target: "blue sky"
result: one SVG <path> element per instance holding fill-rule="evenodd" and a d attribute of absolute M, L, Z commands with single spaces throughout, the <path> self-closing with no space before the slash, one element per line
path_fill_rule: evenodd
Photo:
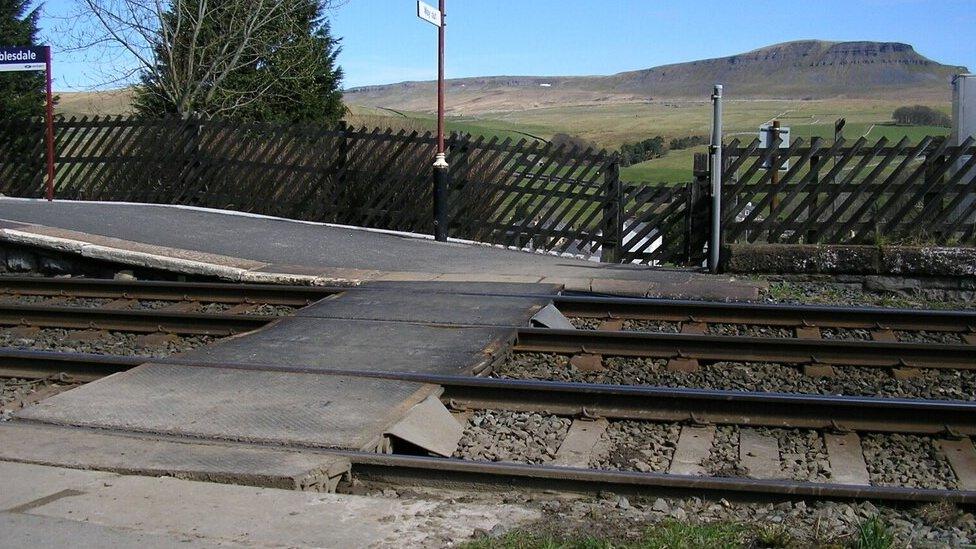
<path fill-rule="evenodd" d="M 921 54 L 947 64 L 964 65 L 976 71 L 976 0 L 840 0 L 794 1 L 742 0 L 738 2 L 627 0 L 448 0 L 448 77 L 494 75 L 566 75 L 607 74 L 676 62 L 729 55 L 782 41 L 805 39 L 898 41 L 912 44 Z M 435 78 L 436 28 L 416 18 L 416 0 L 349 0 L 332 12 L 333 32 L 344 40 L 340 62 L 346 72 L 346 87 Z M 62 90 L 102 86 L 104 67 L 90 67 L 77 55 L 55 52 L 56 88 Z M 47 0 L 42 25 L 57 46 L 57 17 L 65 14 L 81 0 Z"/>

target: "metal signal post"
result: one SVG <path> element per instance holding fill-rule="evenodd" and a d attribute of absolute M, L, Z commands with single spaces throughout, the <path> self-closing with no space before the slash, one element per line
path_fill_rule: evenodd
<path fill-rule="evenodd" d="M 444 88 L 445 78 L 445 38 L 446 16 L 445 8 L 446 0 L 439 0 L 439 10 L 441 14 L 441 23 L 438 29 L 438 113 L 437 123 L 438 145 L 438 161 L 443 162 L 446 167 L 445 157 L 444 132 L 445 92 Z"/>
<path fill-rule="evenodd" d="M 438 97 L 437 132 L 438 150 L 433 167 L 434 171 L 434 209 L 435 213 L 434 226 L 434 236 L 437 241 L 448 241 L 448 203 L 449 167 L 447 162 L 444 136 L 445 98 L 445 38 L 446 16 L 445 8 L 446 0 L 439 0 L 439 9 L 441 16 L 441 23 L 438 29 Z"/>
<path fill-rule="evenodd" d="M 437 152 L 433 166 L 434 182 L 434 190 L 433 194 L 434 202 L 434 235 L 436 241 L 446 241 L 448 237 L 448 206 L 449 166 L 447 162 L 444 134 L 445 98 L 445 54 L 446 0 L 439 0 L 439 8 L 436 9 L 420 0 L 417 1 L 418 17 L 438 27 L 438 73 L 437 96 Z"/>

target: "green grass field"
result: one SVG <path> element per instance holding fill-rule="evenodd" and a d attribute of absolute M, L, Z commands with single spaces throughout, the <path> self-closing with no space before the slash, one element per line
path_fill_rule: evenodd
<path fill-rule="evenodd" d="M 706 101 L 652 101 L 654 102 L 544 108 L 470 116 L 453 116 L 448 119 L 448 130 L 516 140 L 531 135 L 546 139 L 559 132 L 580 136 L 606 148 L 615 149 L 622 144 L 661 135 L 667 138 L 709 134 L 711 126 L 711 104 Z M 907 136 L 913 143 L 927 135 L 948 135 L 948 128 L 921 126 L 895 126 L 891 120 L 891 112 L 911 101 L 859 100 L 788 101 L 784 100 L 730 100 L 725 102 L 724 131 L 725 142 L 737 138 L 747 143 L 757 136 L 759 126 L 775 118 L 791 128 L 792 137 L 833 139 L 834 120 L 846 117 L 845 138 L 852 140 L 864 135 L 872 143 L 883 136 L 895 141 Z M 693 153 L 706 151 L 705 146 L 670 152 L 662 157 L 621 169 L 624 180 L 677 183 L 691 180 Z M 349 122 L 424 130 L 434 130 L 435 120 L 432 114 L 406 112 L 401 115 L 378 109 L 353 107 Z M 932 106 L 948 112 L 948 101 Z"/>
<path fill-rule="evenodd" d="M 577 135 L 607 149 L 615 150 L 626 142 L 634 142 L 660 135 L 667 139 L 695 135 L 709 135 L 711 125 L 711 104 L 707 101 L 656 100 L 644 102 L 552 107 L 464 116 L 448 115 L 447 130 L 516 141 L 538 138 L 547 140 L 557 133 Z M 847 118 L 844 136 L 850 140 L 864 135 L 872 143 L 883 136 L 895 141 L 907 136 L 913 143 L 928 135 L 948 135 L 948 128 L 921 126 L 897 126 L 892 124 L 891 115 L 896 108 L 915 103 L 909 100 L 730 100 L 725 101 L 724 136 L 726 142 L 736 137 L 746 143 L 756 137 L 759 126 L 775 118 L 792 129 L 792 137 L 833 139 L 833 122 L 840 117 Z M 670 151 L 662 157 L 621 169 L 621 174 L 625 181 L 637 181 L 679 183 L 691 180 L 694 152 L 705 152 L 705 146 L 690 149 Z M 436 120 L 432 113 L 400 112 L 385 109 L 351 105 L 346 121 L 355 126 L 380 127 L 422 132 L 436 130 Z M 65 115 L 126 113 L 129 109 L 130 93 L 122 91 L 61 94 L 58 112 Z M 948 96 L 943 103 L 928 105 L 949 112 Z"/>

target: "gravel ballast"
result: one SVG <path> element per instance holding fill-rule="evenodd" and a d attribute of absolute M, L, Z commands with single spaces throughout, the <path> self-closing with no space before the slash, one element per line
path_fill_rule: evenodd
<path fill-rule="evenodd" d="M 658 332 L 663 333 L 680 333 L 680 322 L 657 320 L 647 320 L 629 319 L 624 321 L 623 326 L 624 331 Z"/>
<path fill-rule="evenodd" d="M 828 482 L 830 478 L 830 468 L 825 444 L 819 432 L 812 430 L 788 429 L 757 429 L 758 433 L 776 438 L 779 446 L 781 466 L 786 477 L 797 481 L 818 482 Z"/>
<path fill-rule="evenodd" d="M 0 304 L 8 306 L 29 305 L 88 308 L 100 308 L 114 301 L 113 299 L 31 295 L 0 295 Z M 298 307 L 262 303 L 256 305 L 254 309 L 243 314 L 265 316 L 285 316 L 290 315 L 297 311 Z M 134 300 L 123 310 L 157 310 L 185 302 L 172 300 L 144 300 Z M 199 309 L 191 312 L 202 314 L 222 314 L 237 305 L 229 303 L 203 302 Z"/>
<path fill-rule="evenodd" d="M 669 467 L 680 432 L 680 425 L 676 423 L 657 423 L 637 421 L 613 421 L 608 427 L 600 444 L 605 450 L 604 454 L 595 456 L 590 465 L 591 467 L 610 470 L 648 472 L 665 472 Z"/>
<path fill-rule="evenodd" d="M 717 426 L 710 454 L 702 463 L 702 467 L 706 474 L 719 477 L 739 477 L 746 476 L 748 472 L 739 465 L 739 447 L 740 439 L 738 426 Z"/>
<path fill-rule="evenodd" d="M 706 335 L 737 337 L 780 338 L 790 339 L 796 337 L 796 332 L 793 327 L 753 324 L 707 323 Z M 968 344 L 963 334 L 949 331 L 918 331 L 896 330 L 892 332 L 898 342 L 913 343 L 930 343 L 956 345 Z M 625 320 L 621 331 L 633 331 L 657 333 L 681 333 L 681 323 L 669 321 L 641 320 Z M 825 327 L 821 329 L 822 338 L 828 340 L 872 341 L 871 330 L 859 328 L 845 328 Z M 579 330 L 598 330 L 602 320 L 589 318 L 570 318 L 571 323 Z"/>
<path fill-rule="evenodd" d="M 737 324 L 716 323 L 708 325 L 707 335 L 750 337 L 793 338 L 795 334 L 793 329 L 788 327 L 745 324 Z"/>
<path fill-rule="evenodd" d="M 0 421 L 7 421 L 20 408 L 34 404 L 32 396 L 43 389 L 46 397 L 72 388 L 80 384 L 65 376 L 61 375 L 45 379 L 0 378 Z"/>
<path fill-rule="evenodd" d="M 976 401 L 976 371 L 964 370 L 920 369 L 917 376 L 897 379 L 885 368 L 859 367 L 834 367 L 835 377 L 814 377 L 805 375 L 800 367 L 774 363 L 722 362 L 701 365 L 698 372 L 689 373 L 669 371 L 666 359 L 631 357 L 605 357 L 603 363 L 607 371 L 582 371 L 571 365 L 568 356 L 548 353 L 513 353 L 515 354 L 494 369 L 493 376 L 502 378 L 695 388 L 719 390 L 777 392 L 811 394 L 888 397 Z"/>
<path fill-rule="evenodd" d="M 145 347 L 138 345 L 137 340 L 141 334 L 121 332 L 105 332 L 92 339 L 76 339 L 83 330 L 43 329 L 29 336 L 14 334 L 9 330 L 0 330 L 0 347 L 10 347 L 14 348 L 72 353 L 101 354 L 132 356 L 143 356 L 159 358 L 186 351 L 207 345 L 219 339 L 212 336 L 182 336 L 161 341 L 151 346 Z"/>
<path fill-rule="evenodd" d="M 105 298 L 90 298 L 34 295 L 4 295 L 0 297 L 0 304 L 7 306 L 26 305 L 70 307 L 97 308 L 103 306 L 114 300 Z"/>
<path fill-rule="evenodd" d="M 537 464 L 546 463 L 553 459 L 571 424 L 571 419 L 544 414 L 498 411 L 477 411 L 469 420 L 453 457 L 481 461 L 501 461 Z"/>
<path fill-rule="evenodd" d="M 931 437 L 912 435 L 881 435 L 875 434 L 862 436 L 862 444 L 865 460 L 872 484 L 878 486 L 905 486 L 917 488 L 944 489 L 957 489 L 956 477 L 948 461 Z"/>

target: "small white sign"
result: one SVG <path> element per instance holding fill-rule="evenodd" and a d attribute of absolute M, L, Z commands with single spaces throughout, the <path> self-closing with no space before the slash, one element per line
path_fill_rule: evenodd
<path fill-rule="evenodd" d="M 0 72 L 25 71 L 42 71 L 46 70 L 47 51 L 45 47 L 0 47 Z"/>
<path fill-rule="evenodd" d="M 760 148 L 769 149 L 772 140 L 773 130 L 772 124 L 763 124 L 759 129 Z M 781 140 L 779 147 L 781 149 L 788 149 L 790 145 L 790 127 L 780 127 L 778 130 L 778 135 Z M 780 171 L 785 171 L 789 170 L 789 159 L 783 161 L 780 167 Z M 763 163 L 763 168 L 771 168 L 769 161 Z"/>
<path fill-rule="evenodd" d="M 442 14 L 438 9 L 431 6 L 420 0 L 418 0 L 417 7 L 418 17 L 440 28 L 442 24 Z"/>
<path fill-rule="evenodd" d="M 29 64 L 18 65 L 6 64 L 0 64 L 0 72 L 29 71 L 46 71 L 46 63 L 31 63 Z"/>

